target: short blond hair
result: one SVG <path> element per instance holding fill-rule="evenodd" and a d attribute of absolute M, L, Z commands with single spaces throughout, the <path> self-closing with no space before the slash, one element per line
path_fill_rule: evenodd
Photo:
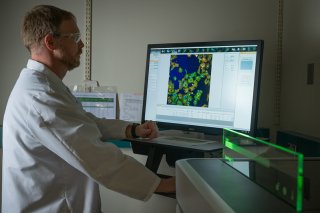
<path fill-rule="evenodd" d="M 76 20 L 75 16 L 71 12 L 49 5 L 38 5 L 33 8 L 28 12 L 26 14 L 23 21 L 22 31 L 21 33 L 24 45 L 29 51 L 34 47 L 37 47 L 41 45 L 41 40 L 48 34 L 57 32 L 60 26 L 63 21 L 72 19 Z"/>

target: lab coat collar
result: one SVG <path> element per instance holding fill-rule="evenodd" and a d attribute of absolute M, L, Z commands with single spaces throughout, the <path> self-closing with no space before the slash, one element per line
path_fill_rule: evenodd
<path fill-rule="evenodd" d="M 43 64 L 37 61 L 30 59 L 29 59 L 27 64 L 27 68 L 33 70 L 37 72 L 40 72 L 46 75 L 53 83 L 61 86 L 67 90 L 68 92 L 68 88 L 67 87 L 59 77 L 52 71 Z"/>

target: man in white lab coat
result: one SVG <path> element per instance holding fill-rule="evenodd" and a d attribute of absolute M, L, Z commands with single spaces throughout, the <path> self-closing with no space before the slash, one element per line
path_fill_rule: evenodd
<path fill-rule="evenodd" d="M 80 65 L 80 56 L 84 47 L 75 18 L 70 12 L 48 5 L 35 6 L 24 18 L 22 33 L 24 43 L 31 54 L 31 58 L 21 73 L 10 95 L 5 112 L 3 130 L 3 179 L 2 212 L 101 212 L 99 189 L 98 183 L 110 189 L 137 199 L 146 200 L 155 192 L 172 192 L 176 189 L 174 179 L 160 179 L 136 160 L 123 154 L 117 147 L 112 144 L 101 142 L 105 139 L 118 138 L 129 138 L 135 136 L 148 137 L 152 138 L 157 136 L 158 130 L 154 122 L 149 122 L 136 126 L 124 121 L 101 119 L 84 111 L 80 105 L 64 84 L 62 80 L 67 72 Z"/>

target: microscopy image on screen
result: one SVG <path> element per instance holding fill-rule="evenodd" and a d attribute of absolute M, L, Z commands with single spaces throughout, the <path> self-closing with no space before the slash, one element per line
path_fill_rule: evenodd
<path fill-rule="evenodd" d="M 212 54 L 194 54 L 182 55 L 171 55 L 170 62 L 170 71 L 168 85 L 167 104 L 172 105 L 194 106 L 197 107 L 208 107 L 209 100 L 210 82 L 211 76 L 212 58 Z"/>

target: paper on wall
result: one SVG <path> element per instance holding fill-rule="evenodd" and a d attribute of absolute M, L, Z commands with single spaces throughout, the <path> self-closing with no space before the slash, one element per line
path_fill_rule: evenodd
<path fill-rule="evenodd" d="M 96 116 L 101 118 L 114 119 L 116 118 L 116 93 L 112 92 L 73 92 L 74 96 L 76 97 L 78 101 L 80 101 L 85 111 L 90 112 Z"/>
<path fill-rule="evenodd" d="M 120 93 L 119 96 L 119 105 L 120 111 L 119 118 L 122 120 L 140 123 L 141 121 L 142 115 L 143 95 L 135 93 Z"/>

